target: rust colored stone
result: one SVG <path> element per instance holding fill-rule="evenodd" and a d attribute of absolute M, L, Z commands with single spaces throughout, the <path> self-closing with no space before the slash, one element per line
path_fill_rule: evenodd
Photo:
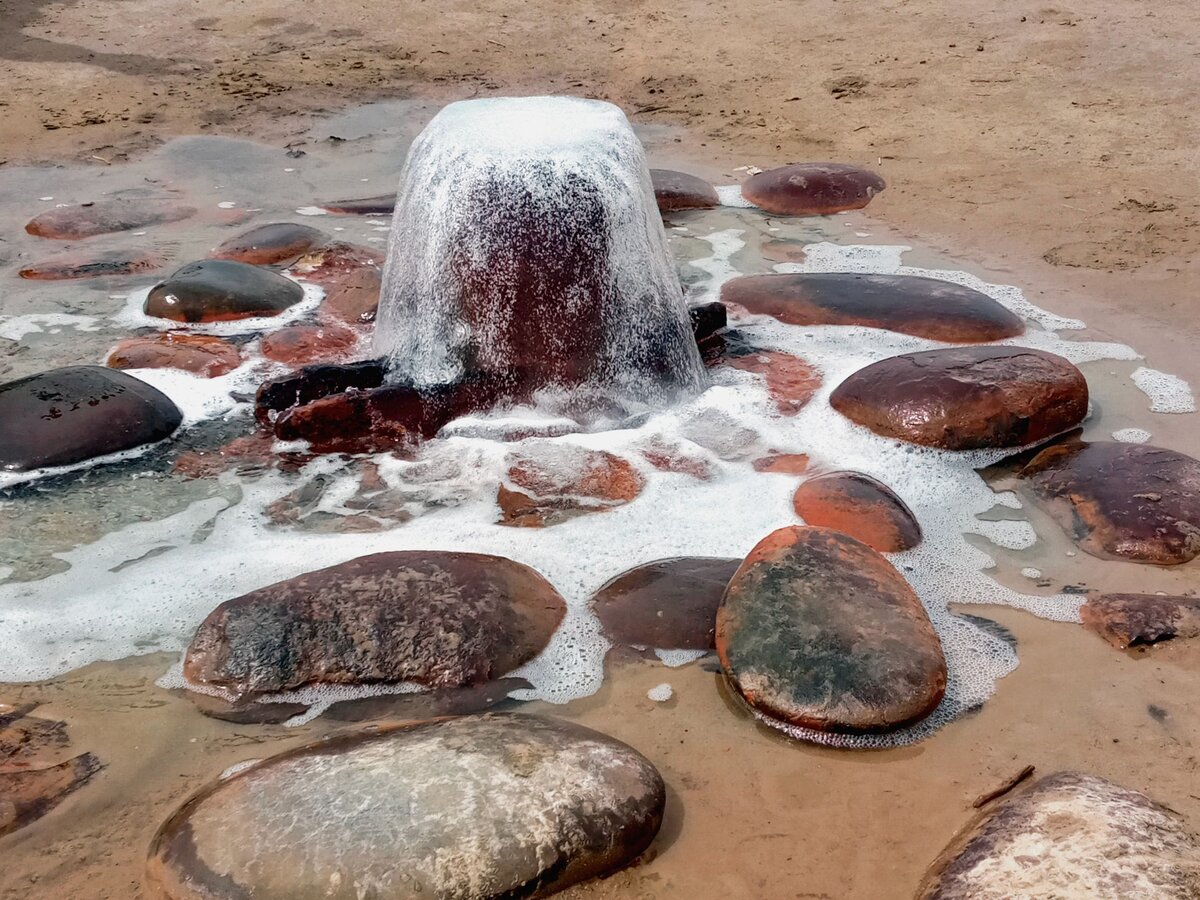
<path fill-rule="evenodd" d="M 235 261 L 255 265 L 275 265 L 295 260 L 328 242 L 327 236 L 317 229 L 304 225 L 292 223 L 273 223 L 258 226 L 225 241 L 209 253 L 210 258 Z"/>
<path fill-rule="evenodd" d="M 716 647 L 728 678 L 749 704 L 769 717 L 805 728 L 844 733 L 886 732 L 915 723 L 936 709 L 945 691 L 947 672 L 940 641 L 918 597 L 900 574 L 880 554 L 855 539 L 830 529 L 797 526 L 780 529 L 767 536 L 753 549 L 731 579 L 716 618 Z"/>
<path fill-rule="evenodd" d="M 885 181 L 872 171 L 855 166 L 835 163 L 798 163 L 772 169 L 751 177 L 742 184 L 742 195 L 765 212 L 782 215 L 827 215 L 843 211 L 863 208 L 886 187 Z"/>
<path fill-rule="evenodd" d="M 173 468 L 176 473 L 190 478 L 211 477 L 231 469 L 242 471 L 280 469 L 291 471 L 299 468 L 311 459 L 311 455 L 293 452 L 280 453 L 274 450 L 275 436 L 267 431 L 239 437 L 214 450 L 197 450 L 184 452 L 176 459 Z"/>
<path fill-rule="evenodd" d="M 27 224 L 25 230 L 31 235 L 62 240 L 78 240 L 101 234 L 130 230 L 182 220 L 195 214 L 195 208 L 181 205 L 171 200 L 142 199 L 138 200 L 106 200 L 76 206 L 57 208 L 41 214 Z"/>
<path fill-rule="evenodd" d="M 384 386 L 365 390 L 353 390 L 320 398 L 304 405 L 285 410 L 274 420 L 275 434 L 281 440 L 306 440 L 315 452 L 371 453 L 412 447 L 423 439 L 433 436 L 452 416 L 443 405 L 421 392 L 406 386 Z"/>
<path fill-rule="evenodd" d="M 265 381 L 257 389 L 255 401 L 255 416 L 263 424 L 273 421 L 277 414 L 292 407 L 310 403 L 318 399 L 354 389 L 367 389 L 382 386 L 386 370 L 380 360 L 366 360 L 346 364 L 318 364 L 304 367 L 297 372 Z"/>
<path fill-rule="evenodd" d="M 566 606 L 558 592 L 534 570 L 505 558 L 480 554 L 431 551 L 404 551 L 369 555 L 282 581 L 221 604 L 202 623 L 187 649 L 183 674 L 192 683 L 220 688 L 238 698 L 313 684 L 399 683 L 406 680 L 439 687 L 483 683 L 513 670 L 541 652 L 565 614 Z"/>
<path fill-rule="evenodd" d="M 391 215 L 397 199 L 395 193 L 366 198 L 361 198 L 329 202 L 319 207 L 330 214 L 351 215 Z"/>
<path fill-rule="evenodd" d="M 1150 594 L 1117 593 L 1101 595 L 1090 599 L 1080 608 L 1081 622 L 1114 646 L 1122 649 L 1136 645 L 1151 644 L 1175 638 L 1191 638 L 1200 636 L 1200 597 Z"/>
<path fill-rule="evenodd" d="M 708 209 L 720 204 L 715 188 L 707 181 L 686 173 L 664 169 L 650 169 L 651 179 L 656 201 L 660 211 L 665 212 L 693 209 Z"/>
<path fill-rule="evenodd" d="M 263 336 L 261 343 L 261 351 L 264 356 L 273 360 L 290 364 L 308 364 L 320 362 L 334 362 L 345 358 L 358 344 L 359 334 L 349 328 L 332 323 L 323 325 L 302 325 L 286 326 Z"/>
<path fill-rule="evenodd" d="M 227 260 L 202 260 L 185 265 L 150 290 L 144 305 L 144 312 L 150 316 L 188 323 L 203 323 L 237 320 L 252 317 L 275 317 L 304 298 L 303 288 L 295 282 L 267 269 Z"/>
<path fill-rule="evenodd" d="M 1023 468 L 1020 474 L 1051 513 L 1082 549 L 1095 556 L 1159 565 L 1179 565 L 1200 557 L 1200 461 L 1184 454 L 1151 445 L 1110 442 L 1085 442 L 1075 439 L 1047 447 Z"/>
<path fill-rule="evenodd" d="M 898 552 L 911 549 L 920 543 L 922 535 L 921 528 L 912 512 L 898 495 L 882 482 L 858 472 L 838 471 L 809 478 L 800 485 L 794 494 L 793 503 L 797 515 L 809 525 L 829 528 L 846 534 L 881 552 Z"/>
<path fill-rule="evenodd" d="M 653 438 L 640 448 L 641 455 L 655 468 L 661 471 L 690 475 L 702 481 L 710 480 L 712 476 L 712 467 L 704 457 L 688 453 L 680 444 L 666 441 L 660 438 Z"/>
<path fill-rule="evenodd" d="M 141 251 L 110 251 L 96 254 L 70 253 L 50 258 L 18 270 L 19 277 L 31 280 L 70 280 L 128 275 L 156 270 L 167 264 L 165 258 L 158 254 Z"/>
<path fill-rule="evenodd" d="M 234 345 L 216 336 L 169 332 L 161 334 L 130 338 L 121 341 L 110 351 L 105 364 L 113 369 L 176 368 L 209 378 L 221 376 L 237 368 L 241 363 L 240 350 Z"/>
<path fill-rule="evenodd" d="M 508 485 L 503 484 L 499 487 L 497 500 L 502 512 L 499 524 L 522 527 L 539 527 L 556 524 L 573 515 L 603 511 L 630 502 L 640 494 L 644 486 L 644 479 L 628 461 L 605 451 L 591 450 L 574 445 L 535 441 L 509 453 L 506 461 Z"/>
<path fill-rule="evenodd" d="M 294 276 L 327 288 L 334 287 L 344 283 L 346 279 L 363 269 L 379 269 L 385 258 L 383 254 L 369 248 L 343 242 L 332 242 L 301 257 L 289 270 Z"/>
<path fill-rule="evenodd" d="M 804 474 L 809 467 L 810 459 L 806 454 L 792 454 L 772 453 L 753 461 L 753 467 L 757 472 L 796 475 Z"/>
<path fill-rule="evenodd" d="M 357 270 L 349 272 L 335 282 L 326 285 L 326 294 L 319 309 L 323 317 L 355 324 L 374 322 L 380 298 L 382 270 L 374 266 L 366 266 Z"/>
<path fill-rule="evenodd" d="M 995 341 L 1024 333 L 1024 321 L 989 296 L 951 282 L 917 276 L 838 273 L 744 275 L 726 282 L 721 288 L 721 298 L 754 314 L 770 316 L 786 324 L 801 325 L 865 326 L 908 334 L 949 343 L 977 343 Z"/>
<path fill-rule="evenodd" d="M 804 360 L 781 351 L 771 350 L 754 350 L 744 355 L 727 357 L 724 361 L 725 365 L 764 376 L 769 391 L 780 413 L 787 416 L 796 415 L 811 399 L 822 382 L 820 373 Z"/>
<path fill-rule="evenodd" d="M 881 435 L 928 446 L 954 450 L 1018 446 L 1036 443 L 1080 424 L 1087 412 L 1088 386 L 1081 372 L 1065 359 L 1042 351 L 1012 347 L 977 346 L 934 350 L 886 358 L 852 374 L 833 391 L 829 403 L 843 415 Z"/>

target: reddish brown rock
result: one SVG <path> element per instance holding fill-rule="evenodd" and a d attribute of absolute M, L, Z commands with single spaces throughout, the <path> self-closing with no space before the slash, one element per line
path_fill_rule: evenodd
<path fill-rule="evenodd" d="M 713 648 L 716 612 L 729 580 L 740 564 L 739 559 L 683 557 L 661 560 L 636 567 L 607 582 L 591 599 L 590 606 L 600 621 L 605 635 L 614 643 L 646 648 L 707 650 Z"/>
<path fill-rule="evenodd" d="M 267 432 L 241 436 L 216 449 L 187 451 L 178 456 L 172 470 L 181 475 L 192 478 L 212 477 L 230 469 L 235 469 L 242 472 L 261 471 L 278 468 L 287 471 L 295 471 L 312 459 L 311 455 L 294 452 L 278 452 L 273 448 L 276 440 L 272 433 Z"/>
<path fill-rule="evenodd" d="M 1200 460 L 1171 450 L 1144 444 L 1068 440 L 1041 451 L 1020 473 L 1037 496 L 1082 549 L 1095 556 L 1160 565 L 1175 565 L 1188 562 L 1200 555 Z"/>
<path fill-rule="evenodd" d="M 665 212 L 693 209 L 708 209 L 720 204 L 715 188 L 707 181 L 686 173 L 663 169 L 649 169 L 656 201 L 660 211 Z"/>
<path fill-rule="evenodd" d="M 320 314 L 327 318 L 357 324 L 374 322 L 380 298 L 382 270 L 375 266 L 366 266 L 357 270 L 349 272 L 334 283 L 326 285 L 326 294 L 320 306 Z"/>
<path fill-rule="evenodd" d="M 481 554 L 429 551 L 404 551 L 370 555 L 288 579 L 221 604 L 201 624 L 187 650 L 183 673 L 191 683 L 220 688 L 238 698 L 318 683 L 343 684 L 415 682 L 436 687 L 479 684 L 504 675 L 540 653 L 565 615 L 565 603 L 556 590 L 534 570 L 505 558 Z"/>
<path fill-rule="evenodd" d="M 744 355 L 730 357 L 724 360 L 725 365 L 764 376 L 769 391 L 780 413 L 787 416 L 796 415 L 810 400 L 821 384 L 821 374 L 804 360 L 781 351 L 771 350 L 754 350 Z"/>
<path fill-rule="evenodd" d="M 510 452 L 507 458 L 507 484 L 500 485 L 497 500 L 502 512 L 499 524 L 523 527 L 539 527 L 556 524 L 573 515 L 607 510 L 634 500 L 644 488 L 644 479 L 629 462 L 608 452 L 587 449 L 571 444 L 536 441 Z"/>
<path fill-rule="evenodd" d="M 686 451 L 682 445 L 659 438 L 653 438 L 640 448 L 641 455 L 655 468 L 661 471 L 690 475 L 702 481 L 706 481 L 712 478 L 712 468 L 708 460 L 701 456 Z"/>
<path fill-rule="evenodd" d="M 769 315 L 785 323 L 795 325 L 869 326 L 950 343 L 977 343 L 994 341 L 1024 333 L 1024 321 L 987 295 L 947 281 L 916 276 L 836 273 L 746 275 L 726 282 L 721 288 L 721 298 L 754 314 Z"/>
<path fill-rule="evenodd" d="M 280 440 L 307 440 L 314 452 L 370 453 L 412 447 L 423 439 L 431 437 L 453 416 L 435 399 L 407 386 L 384 386 L 365 390 L 354 390 L 322 397 L 304 405 L 284 410 L 274 421 L 275 433 Z"/>
<path fill-rule="evenodd" d="M 196 209 L 168 200 L 110 200 L 54 209 L 37 216 L 26 225 L 26 231 L 32 235 L 63 240 L 77 240 L 102 234 L 129 230 L 178 221 L 195 215 Z"/>
<path fill-rule="evenodd" d="M 910 509 L 887 485 L 862 473 L 847 471 L 837 471 L 809 478 L 799 486 L 792 499 L 797 515 L 809 525 L 829 528 L 846 534 L 881 552 L 898 552 L 911 549 L 920 543 L 922 535 L 920 526 Z"/>
<path fill-rule="evenodd" d="M 18 274 L 22 278 L 32 280 L 68 280 L 120 276 L 156 270 L 166 265 L 166 260 L 159 254 L 140 251 L 112 251 L 95 254 L 71 253 L 51 258 L 21 269 Z"/>
<path fill-rule="evenodd" d="M 809 457 L 804 454 L 790 454 L 772 453 L 753 461 L 753 467 L 756 471 L 766 473 L 798 475 L 803 474 L 807 471 L 810 463 Z"/>
<path fill-rule="evenodd" d="M 1173 595 L 1117 593 L 1101 595 L 1090 599 L 1079 609 L 1083 624 L 1097 633 L 1114 646 L 1122 649 L 1136 645 L 1151 644 L 1174 638 L 1189 638 L 1200 636 L 1200 597 Z"/>
<path fill-rule="evenodd" d="M 383 254 L 372 249 L 342 242 L 333 242 L 301 257 L 289 270 L 295 276 L 329 289 L 344 284 L 346 280 L 362 270 L 378 270 L 385 258 Z"/>
<path fill-rule="evenodd" d="M 210 258 L 235 261 L 255 265 L 274 265 L 293 261 L 328 242 L 327 236 L 316 228 L 294 223 L 273 223 L 255 227 L 244 233 L 225 241 L 209 253 Z"/>
<path fill-rule="evenodd" d="M 358 333 L 349 328 L 331 323 L 324 325 L 301 325 L 287 326 L 265 335 L 261 342 L 261 350 L 264 356 L 270 359 L 290 364 L 307 364 L 321 362 L 330 362 L 346 358 L 358 345 L 359 337 Z"/>
<path fill-rule="evenodd" d="M 886 358 L 851 375 L 833 391 L 829 403 L 843 415 L 881 435 L 928 446 L 954 450 L 1018 446 L 1035 443 L 1079 425 L 1087 412 L 1088 386 L 1081 372 L 1065 359 L 1042 351 L 1012 347 L 983 346 L 941 349 Z"/>
<path fill-rule="evenodd" d="M 197 323 L 229 321 L 253 317 L 277 316 L 303 299 L 304 291 L 297 283 L 267 269 L 227 260 L 203 260 L 185 265 L 150 290 L 144 305 L 146 315 L 182 322 Z"/>
<path fill-rule="evenodd" d="M 352 215 L 392 215 L 397 198 L 395 194 L 387 194 L 373 197 L 335 201 L 323 204 L 320 208 L 331 214 Z"/>
<path fill-rule="evenodd" d="M 772 169 L 751 177 L 742 184 L 742 196 L 766 212 L 782 215 L 825 215 L 865 207 L 875 195 L 885 189 L 886 183 L 881 177 L 869 170 L 850 165 L 831 163 L 799 163 Z"/>
<path fill-rule="evenodd" d="M 339 364 L 317 364 L 304 367 L 298 372 L 268 380 L 262 383 L 256 392 L 255 405 L 256 418 L 264 424 L 274 420 L 277 414 L 292 407 L 308 404 L 318 399 L 355 389 L 379 388 L 383 383 L 385 372 L 382 362 L 377 360 L 364 360 L 355 363 Z"/>
<path fill-rule="evenodd" d="M 129 338 L 118 343 L 109 353 L 106 365 L 113 369 L 176 368 L 208 378 L 221 376 L 237 368 L 241 363 L 241 354 L 236 346 L 215 336 L 169 332 L 150 336 Z"/>
<path fill-rule="evenodd" d="M 886 732 L 917 722 L 936 709 L 944 694 L 947 674 L 941 644 L 918 597 L 901 575 L 878 553 L 851 537 L 824 528 L 788 527 L 769 534 L 750 553 L 731 579 L 717 615 L 716 646 L 728 678 L 750 705 L 771 718 L 811 729 L 847 733 Z"/>

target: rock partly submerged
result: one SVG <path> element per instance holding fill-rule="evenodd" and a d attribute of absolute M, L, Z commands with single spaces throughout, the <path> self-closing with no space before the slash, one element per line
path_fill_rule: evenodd
<path fill-rule="evenodd" d="M 898 552 L 911 549 L 920 543 L 922 534 L 920 526 L 911 510 L 891 488 L 876 479 L 859 472 L 839 471 L 822 474 L 808 479 L 797 488 L 793 498 L 794 508 L 798 516 L 810 525 L 830 528 L 851 536 L 880 552 Z"/>
<path fill-rule="evenodd" d="M 693 209 L 708 209 L 719 205 L 719 199 L 715 188 L 708 182 L 696 176 L 673 170 L 651 168 L 650 174 L 656 201 L 661 212 L 669 212 Z"/>
<path fill-rule="evenodd" d="M 272 223 L 258 226 L 223 242 L 210 252 L 210 258 L 234 261 L 256 265 L 275 265 L 290 262 L 323 245 L 328 241 L 327 235 L 317 229 L 305 225 L 293 223 Z"/>
<path fill-rule="evenodd" d="M 25 230 L 31 235 L 62 240 L 77 240 L 102 234 L 129 230 L 178 221 L 188 218 L 196 213 L 196 209 L 167 199 L 116 199 L 57 208 L 38 215 L 26 225 Z"/>
<path fill-rule="evenodd" d="M 18 273 L 19 277 L 29 280 L 73 280 L 130 275 L 159 269 L 166 264 L 165 258 L 155 252 L 131 250 L 117 250 L 89 254 L 77 252 L 55 256 L 21 268 Z"/>
<path fill-rule="evenodd" d="M 884 179 L 872 171 L 857 166 L 835 163 L 798 163 L 775 168 L 752 176 L 743 183 L 741 188 L 743 197 L 766 212 L 782 215 L 825 215 L 864 207 L 887 186 Z"/>
<path fill-rule="evenodd" d="M 506 481 L 498 489 L 497 501 L 502 513 L 499 524 L 522 527 L 541 527 L 556 524 L 572 516 L 608 510 L 629 503 L 640 495 L 645 483 L 644 478 L 628 460 L 605 451 L 594 450 L 571 444 L 531 439 L 515 447 L 506 458 Z"/>
<path fill-rule="evenodd" d="M 305 291 L 299 284 L 272 271 L 244 263 L 226 260 L 210 259 L 190 263 L 180 268 L 150 290 L 144 304 L 144 312 L 149 316 L 187 323 L 204 323 L 239 320 L 244 318 L 277 316 L 303 299 Z"/>
<path fill-rule="evenodd" d="M 1079 609 L 1082 623 L 1116 647 L 1123 649 L 1131 646 L 1151 644 L 1175 638 L 1191 638 L 1200 636 L 1200 597 L 1176 595 L 1116 593 L 1092 597 Z"/>
<path fill-rule="evenodd" d="M 196 335 L 177 332 L 168 332 L 160 334 L 126 339 L 118 343 L 109 353 L 105 364 L 113 369 L 175 368 L 208 378 L 218 377 L 236 369 L 242 362 L 239 348 L 218 337 L 207 335 Z"/>

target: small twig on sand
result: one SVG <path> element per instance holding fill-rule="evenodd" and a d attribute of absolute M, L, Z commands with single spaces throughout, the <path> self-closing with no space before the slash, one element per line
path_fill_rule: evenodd
<path fill-rule="evenodd" d="M 111 165 L 111 161 L 97 155 L 92 155 L 88 158 L 102 162 L 107 165 Z"/>
<path fill-rule="evenodd" d="M 978 797 L 972 804 L 973 808 L 978 809 L 1008 793 L 1034 773 L 1036 767 L 1028 764 L 1022 770 L 998 787 Z"/>
<path fill-rule="evenodd" d="M 500 42 L 490 39 L 486 39 L 486 43 L 492 44 L 504 48 L 506 45 Z"/>

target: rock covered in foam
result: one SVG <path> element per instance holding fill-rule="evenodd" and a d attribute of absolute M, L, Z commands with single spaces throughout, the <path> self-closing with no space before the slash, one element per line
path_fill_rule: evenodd
<path fill-rule="evenodd" d="M 142 199 L 138 200 L 121 199 L 102 201 L 58 208 L 41 214 L 27 224 L 25 230 L 32 235 L 63 240 L 76 240 L 102 234 L 129 230 L 178 221 L 188 218 L 196 213 L 195 208 L 179 204 L 171 200 Z"/>
<path fill-rule="evenodd" d="M 474 900 L 537 899 L 628 864 L 648 847 L 660 827 L 665 804 L 665 784 L 652 764 L 628 745 L 574 723 L 536 716 L 488 714 L 362 729 L 272 757 L 200 790 L 160 828 L 150 848 L 146 879 L 154 896 L 178 900 L 224 897 L 289 898 L 314 897 L 459 898 Z"/>
<path fill-rule="evenodd" d="M 799 273 L 740 276 L 725 283 L 720 290 L 722 299 L 755 314 L 768 315 L 790 325 L 837 325 L 879 328 L 950 343 L 974 343 L 994 341 L 1023 334 L 1024 321 L 986 294 L 949 282 L 931 278 L 901 275 L 844 273 Z"/>
<path fill-rule="evenodd" d="M 1178 565 L 1200 556 L 1200 460 L 1175 451 L 1146 444 L 1068 440 L 1043 450 L 1023 468 L 1020 474 L 1051 513 L 1086 552 L 1104 558 L 1113 558 L 1160 565 Z"/>
<path fill-rule="evenodd" d="M 18 273 L 21 278 L 31 280 L 72 280 L 129 275 L 158 269 L 166 264 L 166 259 L 157 253 L 133 250 L 99 252 L 93 254 L 73 253 L 59 255 L 22 268 Z"/>
<path fill-rule="evenodd" d="M 719 205 L 719 198 L 713 185 L 696 176 L 673 170 L 651 168 L 650 174 L 656 202 L 661 212 L 669 212 L 692 209 L 708 209 Z"/>
<path fill-rule="evenodd" d="M 727 357 L 723 362 L 727 366 L 763 376 L 769 391 L 780 413 L 786 416 L 796 415 L 812 398 L 822 381 L 820 372 L 803 359 L 781 351 L 756 349 L 744 354 Z"/>
<path fill-rule="evenodd" d="M 880 554 L 853 538 L 825 528 L 786 527 L 766 536 L 749 554 L 731 579 L 716 617 L 716 646 L 728 678 L 750 705 L 774 720 L 816 730 L 846 733 L 887 732 L 923 719 L 937 707 L 945 692 L 947 672 L 941 644 L 920 600 L 905 580 Z"/>
<path fill-rule="evenodd" d="M 571 97 L 483 99 L 453 103 L 438 113 L 412 145 L 401 178 L 376 330 L 376 351 L 388 357 L 392 380 L 419 386 L 457 381 L 468 371 L 508 378 L 522 389 L 562 388 L 579 397 L 620 405 L 659 402 L 681 390 L 694 390 L 703 383 L 704 373 L 652 191 L 643 151 L 622 111 L 610 104 Z"/>
<path fill-rule="evenodd" d="M 1042 351 L 1015 347 L 984 346 L 940 349 L 891 357 L 872 364 L 848 377 L 831 393 L 830 404 L 841 414 L 881 435 L 928 446 L 954 450 L 1018 446 L 1035 443 L 1079 425 L 1088 411 L 1088 385 L 1082 373 L 1066 359 Z"/>
<path fill-rule="evenodd" d="M 105 364 L 113 369 L 175 368 L 208 378 L 219 377 L 237 368 L 241 363 L 241 354 L 236 346 L 216 336 L 169 332 L 161 334 L 130 338 L 121 341 L 111 350 Z"/>
<path fill-rule="evenodd" d="M 556 524 L 574 515 L 604 511 L 631 502 L 640 494 L 644 486 L 644 478 L 627 460 L 605 451 L 588 449 L 574 444 L 530 439 L 506 456 L 507 482 L 499 487 L 497 499 L 502 514 L 499 524 L 524 527 L 541 527 Z"/>
<path fill-rule="evenodd" d="M 798 163 L 775 168 L 750 177 L 742 185 L 742 196 L 766 212 L 782 215 L 826 215 L 864 207 L 887 186 L 884 179 L 872 171 L 852 165 L 833 163 Z"/>
<path fill-rule="evenodd" d="M 333 242 L 316 249 L 300 258 L 290 269 L 293 274 L 307 281 L 320 285 L 328 290 L 341 284 L 363 270 L 378 270 L 384 259 L 381 254 L 370 248 L 343 242 Z"/>
<path fill-rule="evenodd" d="M 797 475 L 806 473 L 809 467 L 810 459 L 806 454 L 773 452 L 754 460 L 753 467 L 756 471 L 765 473 Z"/>
<path fill-rule="evenodd" d="M 337 361 L 346 357 L 358 345 L 359 335 L 352 329 L 336 323 L 319 325 L 296 325 L 283 327 L 263 336 L 261 343 L 261 352 L 266 358 L 290 364 L 306 364 Z"/>
<path fill-rule="evenodd" d="M 808 525 L 819 526 L 842 532 L 881 552 L 898 552 L 911 549 L 920 543 L 922 535 L 920 526 L 910 509 L 892 489 L 878 480 L 859 472 L 840 471 L 826 473 L 806 480 L 797 489 L 793 497 L 794 510 Z"/>
<path fill-rule="evenodd" d="M 601 587 L 591 599 L 590 605 L 599 620 L 606 636 L 615 643 L 650 648 L 708 650 L 713 647 L 716 612 L 730 579 L 740 564 L 739 559 L 683 557 L 660 560 L 636 567 L 617 576 Z"/>
<path fill-rule="evenodd" d="M 209 253 L 210 258 L 235 261 L 255 265 L 276 265 L 294 260 L 326 243 L 328 239 L 325 234 L 317 229 L 304 225 L 292 223 L 273 223 L 258 226 L 223 242 Z"/>
<path fill-rule="evenodd" d="M 144 305 L 144 312 L 150 316 L 188 323 L 202 323 L 237 320 L 252 317 L 276 316 L 303 299 L 304 293 L 300 285 L 272 271 L 243 263 L 224 260 L 202 260 L 185 265 L 150 290 Z"/>
<path fill-rule="evenodd" d="M 1085 897 L 1114 899 L 1138 897 L 1147 900 L 1183 900 L 1200 896 L 1200 846 L 1177 814 L 1136 792 L 1095 776 L 1076 772 L 1061 772 L 1043 778 L 1031 787 L 1004 799 L 954 839 L 928 872 L 917 894 L 919 900 L 1005 900 L 1016 898 Z"/>
<path fill-rule="evenodd" d="M 194 684 L 219 688 L 238 698 L 314 684 L 398 683 L 406 680 L 439 687 L 481 683 L 507 673 L 540 653 L 565 614 L 565 602 L 555 589 L 533 569 L 504 558 L 482 554 L 430 551 L 404 551 L 372 554 L 282 581 L 221 604 L 202 623 L 189 645 L 184 663 L 184 676 Z"/>
<path fill-rule="evenodd" d="M 0 385 L 0 469 L 24 471 L 51 466 L 68 465 L 162 440 L 172 434 L 182 421 L 182 413 L 166 395 L 149 385 L 122 372 L 98 366 L 76 366 L 51 370 Z"/>
<path fill-rule="evenodd" d="M 1129 646 L 1151 644 L 1175 638 L 1191 638 L 1200 636 L 1200 597 L 1175 595 L 1113 593 L 1090 598 L 1079 610 L 1083 624 L 1117 647 L 1123 649 Z"/>

